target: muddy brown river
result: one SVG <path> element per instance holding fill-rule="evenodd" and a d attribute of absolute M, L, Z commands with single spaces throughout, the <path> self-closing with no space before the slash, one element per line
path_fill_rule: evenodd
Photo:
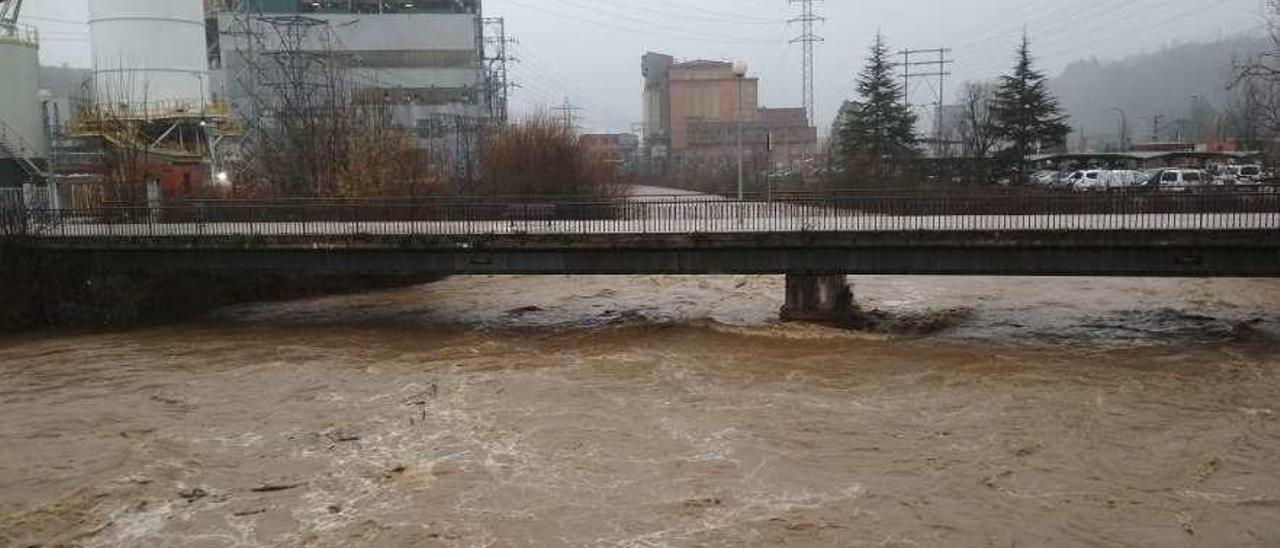
<path fill-rule="evenodd" d="M 233 307 L 184 325 L 104 333 L 64 333 L 0 338 L 0 544 L 7 546 L 286 547 L 319 546 L 452 547 L 1277 547 L 1280 541 L 1280 283 L 1267 281 L 855 278 L 859 302 L 901 315 L 964 308 L 950 328 L 924 337 L 886 336 L 776 323 L 783 280 L 771 277 L 461 277 L 414 288 L 296 302 Z"/>

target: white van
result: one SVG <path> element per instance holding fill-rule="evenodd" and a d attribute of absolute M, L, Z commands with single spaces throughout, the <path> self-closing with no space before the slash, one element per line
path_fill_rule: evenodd
<path fill-rule="evenodd" d="M 1262 178 L 1262 170 L 1260 165 L 1232 165 L 1224 167 L 1225 183 L 1230 184 L 1245 185 L 1258 184 Z"/>
<path fill-rule="evenodd" d="M 1098 189 L 1102 184 L 1102 170 L 1084 170 L 1072 172 L 1066 179 L 1066 187 L 1076 191 L 1086 191 Z"/>
<path fill-rule="evenodd" d="M 1175 192 L 1192 191 L 1212 183 L 1206 173 L 1200 170 L 1192 169 L 1166 169 L 1157 171 L 1149 182 L 1147 186 L 1157 187 L 1161 190 Z"/>
<path fill-rule="evenodd" d="M 1069 188 L 1080 192 L 1093 191 L 1102 191 L 1122 189 L 1142 184 L 1145 180 L 1139 172 L 1127 170 L 1086 170 L 1072 173 L 1068 179 Z"/>

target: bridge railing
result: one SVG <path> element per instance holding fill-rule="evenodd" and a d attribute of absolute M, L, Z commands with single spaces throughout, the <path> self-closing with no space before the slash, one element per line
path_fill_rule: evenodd
<path fill-rule="evenodd" d="M 1133 192 L 1086 194 L 1022 192 L 912 193 L 855 193 L 753 197 L 741 201 L 703 196 L 648 196 L 626 199 L 525 198 L 521 199 L 291 200 L 259 202 L 200 201 L 152 206 L 107 205 L 102 207 L 0 212 L 18 221 L 4 226 L 21 226 L 24 235 L 51 237 L 115 237 L 140 238 L 247 237 L 473 236 L 524 234 L 642 234 L 882 231 L 1245 230 L 1280 230 L 1280 192 L 1258 187 L 1218 192 Z"/>

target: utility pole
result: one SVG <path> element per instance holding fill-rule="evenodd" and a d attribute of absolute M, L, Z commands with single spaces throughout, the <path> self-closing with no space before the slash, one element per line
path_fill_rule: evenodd
<path fill-rule="evenodd" d="M 1112 109 L 1120 115 L 1120 147 L 1121 151 L 1127 151 L 1130 149 L 1129 142 L 1129 134 L 1127 114 L 1123 108 L 1117 107 L 1112 107 Z"/>
<path fill-rule="evenodd" d="M 814 54 L 815 44 L 826 41 L 814 33 L 815 24 L 826 19 L 815 13 L 814 3 L 822 0 L 787 0 L 792 5 L 800 4 L 801 10 L 800 15 L 787 21 L 791 24 L 798 23 L 802 24 L 802 34 L 790 41 L 794 44 L 799 42 L 803 47 L 802 99 L 806 114 L 811 124 L 817 125 L 814 87 L 815 73 Z"/>
<path fill-rule="evenodd" d="M 552 109 L 561 113 L 562 122 L 566 130 L 573 131 L 575 128 L 575 113 L 584 110 L 580 107 L 574 106 L 566 95 L 563 105 Z"/>
<path fill-rule="evenodd" d="M 904 102 L 908 108 L 914 107 L 911 101 L 911 84 L 914 79 L 925 78 L 937 78 L 936 99 L 931 105 L 935 107 L 934 133 L 935 152 L 941 157 L 945 147 L 943 140 L 945 133 L 944 106 L 946 101 L 945 92 L 946 78 L 952 74 L 948 69 L 956 61 L 949 57 L 952 50 L 948 48 L 936 48 L 919 50 L 907 49 L 900 52 L 903 57 Z M 913 57 L 932 56 L 937 55 L 937 60 L 913 61 Z M 923 67 L 921 72 L 912 71 L 913 67 Z"/>
<path fill-rule="evenodd" d="M 742 118 L 743 106 L 743 95 L 742 91 L 743 81 L 747 74 L 748 68 L 745 63 L 735 63 L 732 69 L 736 80 L 737 96 L 734 106 L 734 118 L 736 129 L 736 152 L 737 174 L 737 197 L 740 202 L 745 199 L 745 183 L 743 143 L 743 122 Z"/>
<path fill-rule="evenodd" d="M 510 90 L 516 85 L 509 81 L 508 63 L 519 61 L 509 54 L 508 46 L 518 43 L 515 39 L 507 36 L 505 29 L 505 18 L 483 18 L 483 25 L 486 31 L 484 41 L 486 47 L 484 60 L 487 64 L 488 97 L 491 116 L 501 124 L 506 124 L 509 120 L 509 100 Z"/>
<path fill-rule="evenodd" d="M 313 159 L 330 157 L 332 144 L 302 137 L 310 128 L 296 122 L 316 115 L 333 117 L 346 103 L 338 92 L 341 80 L 333 50 L 334 34 L 330 22 L 299 14 L 263 13 L 260 3 L 240 1 L 226 4 L 231 11 L 228 28 L 222 30 L 224 57 L 233 55 L 237 63 L 226 65 L 233 96 L 241 96 L 234 109 L 245 126 L 237 142 L 241 151 L 266 150 L 288 151 L 283 161 L 265 163 L 255 154 L 241 154 L 232 164 L 235 174 L 229 174 L 233 183 L 247 173 L 260 172 L 270 173 L 287 192 L 311 191 L 334 180 L 333 164 Z"/>

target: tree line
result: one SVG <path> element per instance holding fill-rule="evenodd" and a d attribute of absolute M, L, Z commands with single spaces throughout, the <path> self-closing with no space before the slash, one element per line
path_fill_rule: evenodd
<path fill-rule="evenodd" d="M 1050 92 L 1045 74 L 1035 68 L 1030 38 L 1024 35 L 1016 53 L 1016 62 L 1010 73 L 1003 76 L 995 84 L 967 84 L 962 95 L 962 119 L 957 131 L 964 158 L 983 161 L 987 177 L 1008 176 L 1016 180 L 1025 180 L 1027 176 L 1023 159 L 1038 152 L 1062 149 L 1071 130 L 1059 102 Z M 874 186 L 899 181 L 912 175 L 912 168 L 922 154 L 921 141 L 916 132 L 917 116 L 908 104 L 904 85 L 898 81 L 887 41 L 882 34 L 877 34 L 866 62 L 857 79 L 857 99 L 837 122 L 835 137 L 838 143 L 836 150 L 851 183 Z"/>

